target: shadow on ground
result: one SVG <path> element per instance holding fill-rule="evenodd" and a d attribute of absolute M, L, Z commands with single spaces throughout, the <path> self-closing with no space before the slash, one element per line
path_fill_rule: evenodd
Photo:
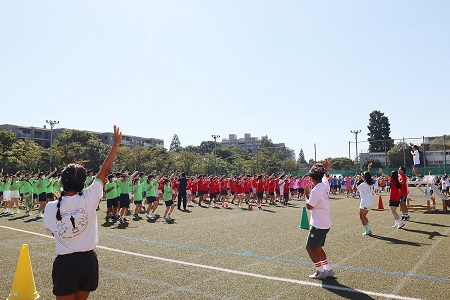
<path fill-rule="evenodd" d="M 331 292 L 343 298 L 350 299 L 362 299 L 360 300 L 366 299 L 364 300 L 375 299 L 368 295 L 341 284 L 338 282 L 336 278 L 328 278 L 324 280 L 323 279 L 323 283 L 322 287 L 330 292 Z"/>
<path fill-rule="evenodd" d="M 408 241 L 402 240 L 390 237 L 381 236 L 377 235 L 373 235 L 372 237 L 378 239 L 386 241 L 391 243 L 394 244 L 406 245 L 418 247 L 425 245 L 430 245 L 428 244 L 419 243 Z"/>

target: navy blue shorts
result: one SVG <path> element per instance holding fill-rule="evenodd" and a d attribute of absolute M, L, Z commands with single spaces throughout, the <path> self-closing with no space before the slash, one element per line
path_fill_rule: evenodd
<path fill-rule="evenodd" d="M 170 201 L 164 201 L 167 208 L 168 207 L 172 205 L 174 205 L 174 204 L 173 200 L 168 200 Z"/>
<path fill-rule="evenodd" d="M 155 202 L 156 201 L 156 197 L 154 196 L 148 196 L 147 198 L 146 196 L 147 202 L 148 203 L 150 203 L 148 204 Z"/>
<path fill-rule="evenodd" d="M 128 192 L 127 194 L 121 194 L 120 197 L 120 207 L 129 208 L 130 206 L 130 200 Z"/>
<path fill-rule="evenodd" d="M 118 197 L 111 199 L 107 199 L 107 208 L 118 207 L 118 202 L 119 198 Z"/>

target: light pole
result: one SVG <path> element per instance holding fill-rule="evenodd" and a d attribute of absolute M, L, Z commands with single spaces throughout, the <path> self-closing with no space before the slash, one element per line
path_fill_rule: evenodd
<path fill-rule="evenodd" d="M 221 137 L 219 136 L 221 135 L 212 135 L 212 137 L 214 140 L 214 174 L 216 177 L 217 173 L 216 157 L 216 139 Z"/>
<path fill-rule="evenodd" d="M 356 155 L 356 161 L 357 173 L 359 169 L 358 158 L 358 138 L 357 140 L 358 134 L 362 131 L 360 130 L 351 130 L 350 132 L 354 134 L 355 135 Z"/>
<path fill-rule="evenodd" d="M 51 129 L 50 149 L 50 171 L 51 173 L 53 169 L 52 162 L 53 164 L 52 155 L 52 145 L 53 133 L 53 129 L 55 125 L 59 124 L 59 121 L 47 120 L 46 119 L 46 123 L 50 125 Z"/>

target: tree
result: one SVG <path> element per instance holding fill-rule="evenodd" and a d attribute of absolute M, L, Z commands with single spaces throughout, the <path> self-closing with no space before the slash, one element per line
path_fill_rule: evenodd
<path fill-rule="evenodd" d="M 434 151 L 441 150 L 441 152 L 444 148 L 444 138 L 445 140 L 445 144 L 446 150 L 450 149 L 450 135 L 443 135 L 445 136 L 440 136 L 436 138 L 431 142 L 429 146 L 429 150 L 433 150 Z"/>
<path fill-rule="evenodd" d="M 47 151 L 42 147 L 33 141 L 29 139 L 20 139 L 12 145 L 10 153 L 11 151 L 10 161 L 15 163 L 11 167 L 15 170 L 20 170 L 26 172 L 32 173 L 36 173 L 40 169 L 46 169 L 47 167 L 48 161 L 44 159 L 45 155 L 44 155 Z"/>
<path fill-rule="evenodd" d="M 214 150 L 215 145 L 214 141 L 202 141 L 200 145 L 201 153 L 205 154 L 210 153 Z M 216 146 L 217 148 L 221 147 L 221 146 L 218 142 Z"/>
<path fill-rule="evenodd" d="M 381 111 L 373 110 L 369 115 L 369 124 L 367 127 L 369 131 L 368 135 L 369 147 L 369 152 L 382 152 L 389 151 L 393 147 L 394 143 L 390 136 L 390 126 L 389 119 Z"/>
<path fill-rule="evenodd" d="M 14 132 L 5 130 L 1 130 L 0 133 L 0 164 L 3 166 L 7 166 L 9 163 L 8 154 L 9 156 L 9 151 L 10 151 L 15 140 L 15 136 Z"/>
<path fill-rule="evenodd" d="M 98 140 L 99 138 L 94 134 L 86 131 L 71 129 L 66 129 L 59 134 L 58 133 L 58 138 L 57 142 L 61 145 L 65 145 L 73 143 L 78 143 L 82 145 L 84 145 L 90 140 Z"/>
<path fill-rule="evenodd" d="M 348 158 L 344 157 L 340 157 L 338 158 L 332 158 L 330 168 L 336 170 L 341 170 L 352 169 L 355 167 L 354 162 L 354 161 Z"/>
<path fill-rule="evenodd" d="M 178 134 L 174 134 L 173 138 L 170 145 L 169 151 L 173 151 L 177 152 L 181 150 L 182 149 L 180 141 L 177 135 Z"/>
<path fill-rule="evenodd" d="M 303 149 L 301 149 L 299 155 L 297 162 L 298 165 L 306 165 L 307 163 L 307 161 L 306 161 Z"/>
<path fill-rule="evenodd" d="M 397 168 L 400 166 L 410 166 L 413 164 L 412 155 L 410 155 L 411 147 L 402 141 L 396 144 L 387 152 L 388 160 L 388 166 Z M 406 165 L 405 165 L 405 161 L 406 161 Z"/>

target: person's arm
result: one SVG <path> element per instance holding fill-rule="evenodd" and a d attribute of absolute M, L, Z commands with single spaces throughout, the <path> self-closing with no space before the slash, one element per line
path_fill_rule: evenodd
<path fill-rule="evenodd" d="M 121 143 L 122 139 L 122 134 L 118 126 L 114 125 L 114 143 L 107 157 L 103 163 L 98 174 L 97 175 L 97 179 L 102 180 L 100 181 L 104 182 L 111 167 L 113 163 L 118 149 Z"/>
<path fill-rule="evenodd" d="M 105 193 L 108 193 L 112 191 L 115 187 L 116 186 L 111 186 L 109 189 L 105 190 Z"/>
<path fill-rule="evenodd" d="M 386 180 L 390 180 L 390 176 L 388 176 L 388 175 L 383 173 L 383 169 L 381 168 L 379 168 L 379 173 L 383 176 L 384 176 Z"/>
<path fill-rule="evenodd" d="M 133 180 L 135 176 L 139 173 L 139 171 L 135 171 L 131 176 L 130 174 L 130 179 Z"/>
<path fill-rule="evenodd" d="M 50 178 L 51 178 L 51 177 L 57 170 L 56 166 L 53 171 L 45 177 Z"/>

